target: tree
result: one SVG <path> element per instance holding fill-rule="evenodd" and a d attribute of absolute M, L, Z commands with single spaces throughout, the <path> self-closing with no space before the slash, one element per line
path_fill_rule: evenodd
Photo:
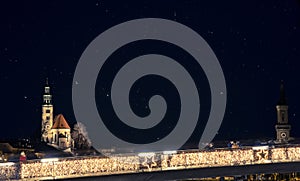
<path fill-rule="evenodd" d="M 74 126 L 73 130 L 71 134 L 71 136 L 74 141 L 74 147 L 78 149 L 87 149 L 91 147 L 91 142 L 89 137 L 88 136 L 88 131 L 87 133 L 86 128 L 83 123 L 79 122 L 77 122 Z"/>

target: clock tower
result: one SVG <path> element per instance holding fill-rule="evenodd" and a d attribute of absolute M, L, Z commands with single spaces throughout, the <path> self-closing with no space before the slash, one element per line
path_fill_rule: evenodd
<path fill-rule="evenodd" d="M 280 143 L 287 143 L 290 139 L 291 141 L 290 135 L 291 125 L 288 124 L 288 107 L 284 88 L 283 81 L 281 81 L 280 92 L 280 98 L 278 102 L 276 107 L 277 113 L 277 123 L 275 127 L 277 136 L 277 140 L 276 141 Z"/>
<path fill-rule="evenodd" d="M 52 100 L 52 96 L 50 93 L 50 87 L 48 81 L 48 79 L 46 79 L 46 84 L 44 88 L 43 100 L 42 111 L 42 118 L 41 137 L 41 141 L 44 142 L 51 142 L 51 138 L 52 139 L 50 135 L 51 129 L 53 125 L 53 109 Z"/>

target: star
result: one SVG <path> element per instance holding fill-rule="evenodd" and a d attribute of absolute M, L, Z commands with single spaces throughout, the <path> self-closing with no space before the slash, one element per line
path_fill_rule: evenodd
<path fill-rule="evenodd" d="M 260 158 L 265 158 L 266 154 L 266 153 L 263 152 L 265 151 L 260 151 L 262 152 L 258 154 L 262 157 Z"/>

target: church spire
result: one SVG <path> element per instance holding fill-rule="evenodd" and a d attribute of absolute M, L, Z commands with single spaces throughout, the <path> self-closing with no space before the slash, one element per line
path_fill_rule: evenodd
<path fill-rule="evenodd" d="M 275 127 L 276 131 L 277 139 L 275 140 L 279 143 L 286 143 L 292 139 L 290 136 L 291 125 L 289 125 L 288 120 L 288 107 L 284 88 L 283 81 L 281 81 L 280 90 L 280 97 L 276 107 L 277 113 L 277 123 Z"/>
<path fill-rule="evenodd" d="M 51 105 L 52 103 L 52 95 L 50 93 L 50 88 L 48 80 L 48 78 L 46 78 L 46 83 L 44 89 L 43 102 L 44 104 Z"/>
<path fill-rule="evenodd" d="M 49 86 L 48 77 L 46 77 L 46 84 L 44 85 Z"/>
<path fill-rule="evenodd" d="M 283 81 L 282 79 L 280 87 L 280 97 L 277 105 L 287 105 L 287 102 L 285 92 Z"/>
<path fill-rule="evenodd" d="M 42 131 L 41 140 L 44 142 L 50 142 L 52 141 L 51 138 L 52 135 L 50 135 L 51 129 L 53 125 L 53 113 L 52 96 L 50 90 L 50 86 L 48 80 L 48 78 L 46 78 L 46 84 L 44 88 L 43 98 L 42 113 L 42 122 L 41 133 Z"/>

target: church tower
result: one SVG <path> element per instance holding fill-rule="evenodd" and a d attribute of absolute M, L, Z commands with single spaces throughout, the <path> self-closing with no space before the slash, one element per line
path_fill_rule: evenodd
<path fill-rule="evenodd" d="M 52 100 L 52 96 L 50 92 L 50 87 L 48 81 L 48 79 L 46 79 L 46 84 L 44 88 L 43 100 L 42 111 L 42 122 L 41 133 L 42 133 L 41 137 L 41 141 L 46 142 L 48 142 L 47 143 L 51 141 L 50 138 L 51 140 L 50 134 L 49 134 L 53 125 L 53 109 Z"/>
<path fill-rule="evenodd" d="M 276 107 L 277 111 L 277 123 L 275 127 L 277 136 L 277 140 L 276 141 L 280 143 L 285 143 L 291 140 L 290 135 L 291 125 L 288 124 L 288 107 L 284 88 L 283 81 L 281 81 L 280 92 L 280 98 L 278 102 Z"/>

